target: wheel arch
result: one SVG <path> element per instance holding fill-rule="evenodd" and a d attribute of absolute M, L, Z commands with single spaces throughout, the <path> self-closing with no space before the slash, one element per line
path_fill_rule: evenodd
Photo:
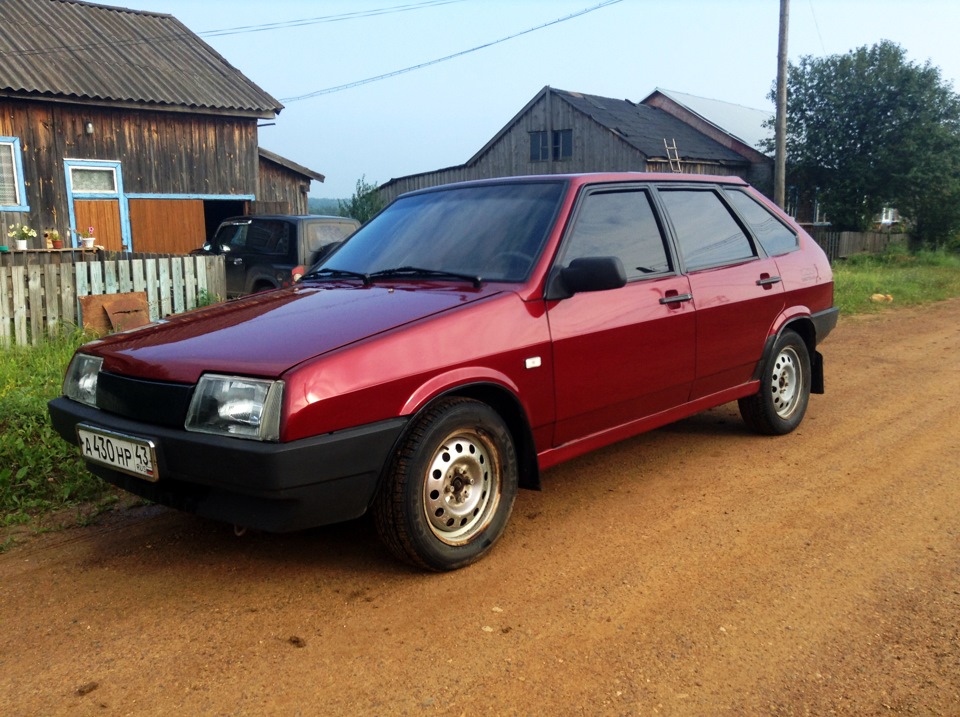
<path fill-rule="evenodd" d="M 759 380 L 764 367 L 770 359 L 776 342 L 785 331 L 791 331 L 797 334 L 803 341 L 807 348 L 810 360 L 811 374 L 811 393 L 818 394 L 824 393 L 824 376 L 822 355 L 816 350 L 817 342 L 817 333 L 815 324 L 811 315 L 807 313 L 786 317 L 777 330 L 769 336 L 765 344 L 763 354 L 755 370 L 754 378 Z"/>
<path fill-rule="evenodd" d="M 516 394 L 501 384 L 488 381 L 481 381 L 447 388 L 420 405 L 411 417 L 415 417 L 441 400 L 457 397 L 468 398 L 486 404 L 499 414 L 506 424 L 512 436 L 516 452 L 518 471 L 518 483 L 522 489 L 541 490 L 540 476 L 535 444 L 526 412 Z M 397 445 L 403 444 L 401 438 Z M 411 419 L 410 426 L 415 422 Z"/>

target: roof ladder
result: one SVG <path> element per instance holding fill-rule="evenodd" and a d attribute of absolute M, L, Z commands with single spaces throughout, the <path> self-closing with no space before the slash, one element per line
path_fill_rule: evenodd
<path fill-rule="evenodd" d="M 672 145 L 668 145 L 665 137 L 664 140 L 664 144 L 670 166 L 672 172 L 677 173 L 682 173 L 681 162 L 677 148 L 675 139 L 672 139 Z"/>

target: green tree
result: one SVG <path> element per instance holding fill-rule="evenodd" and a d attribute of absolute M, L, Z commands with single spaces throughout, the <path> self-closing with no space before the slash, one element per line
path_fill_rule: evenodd
<path fill-rule="evenodd" d="M 377 182 L 368 183 L 364 175 L 356 182 L 356 190 L 349 201 L 339 200 L 339 212 L 341 216 L 351 217 L 358 220 L 361 224 L 365 223 L 384 207 L 384 203 L 379 193 Z"/>
<path fill-rule="evenodd" d="M 942 80 L 939 69 L 928 64 L 920 65 L 907 61 L 904 50 L 894 42 L 883 41 L 871 47 L 864 46 L 845 54 L 817 58 L 805 56 L 788 68 L 787 149 L 789 183 L 816 190 L 831 223 L 840 230 L 864 230 L 884 206 L 895 206 L 908 221 L 913 240 L 919 244 L 941 244 L 960 228 L 960 97 Z"/>

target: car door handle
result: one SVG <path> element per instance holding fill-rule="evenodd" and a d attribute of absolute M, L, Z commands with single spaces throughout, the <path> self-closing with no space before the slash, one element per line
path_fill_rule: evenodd
<path fill-rule="evenodd" d="M 661 305 L 665 305 L 686 302 L 692 300 L 693 298 L 692 294 L 688 293 L 681 294 L 674 292 L 666 292 L 668 294 L 658 300 Z"/>
<path fill-rule="evenodd" d="M 761 278 L 756 281 L 756 286 L 767 286 L 774 285 L 782 281 L 781 277 L 775 276 L 762 275 Z"/>
<path fill-rule="evenodd" d="M 240 265 L 243 263 L 243 259 L 239 257 L 235 257 L 230 260 L 230 263 L 234 265 Z"/>

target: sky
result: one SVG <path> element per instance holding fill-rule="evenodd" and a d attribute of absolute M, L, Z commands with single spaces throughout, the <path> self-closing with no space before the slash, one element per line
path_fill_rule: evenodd
<path fill-rule="evenodd" d="M 545 86 L 639 102 L 657 87 L 774 112 L 769 94 L 775 82 L 779 23 L 778 0 L 128 0 L 101 3 L 172 14 L 244 74 L 285 106 L 271 125 L 260 128 L 260 145 L 326 176 L 325 183 L 312 182 L 310 196 L 348 198 L 360 178 L 381 184 L 393 178 L 465 163 Z M 960 2 L 952 0 L 790 0 L 789 59 L 840 54 L 887 39 L 902 45 L 910 61 L 940 67 L 941 77 L 960 93 Z M 418 69 L 335 91 L 328 90 L 423 65 Z"/>

